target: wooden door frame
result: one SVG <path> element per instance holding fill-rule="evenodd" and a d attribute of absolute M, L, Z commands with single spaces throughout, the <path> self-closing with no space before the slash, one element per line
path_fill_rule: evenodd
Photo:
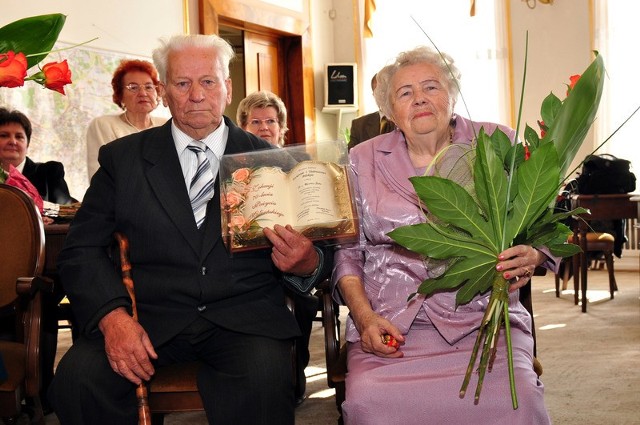
<path fill-rule="evenodd" d="M 280 72 L 279 83 L 281 95 L 290 117 L 288 140 L 297 143 L 315 143 L 315 107 L 314 78 L 311 43 L 309 9 L 309 0 L 300 0 L 305 4 L 306 13 L 297 12 L 253 0 L 199 0 L 199 23 L 202 34 L 219 34 L 220 25 L 234 27 L 246 31 L 273 36 L 279 38 L 278 57 L 280 67 L 287 72 Z"/>

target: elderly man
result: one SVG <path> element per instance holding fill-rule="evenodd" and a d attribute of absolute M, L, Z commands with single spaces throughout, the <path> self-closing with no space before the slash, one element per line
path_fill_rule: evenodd
<path fill-rule="evenodd" d="M 288 226 L 264 230 L 274 248 L 228 255 L 221 238 L 219 188 L 216 176 L 221 155 L 268 148 L 268 143 L 236 127 L 223 113 L 232 98 L 228 64 L 234 52 L 227 42 L 214 35 L 173 36 L 152 54 L 159 73 L 163 95 L 173 117 L 167 124 L 116 140 L 100 149 L 99 168 L 73 223 L 59 260 L 59 270 L 83 334 L 61 361 L 49 396 L 62 424 L 136 424 L 135 386 L 152 378 L 156 366 L 199 359 L 204 363 L 197 380 L 209 422 L 217 424 L 294 424 L 294 395 L 290 352 L 292 339 L 300 334 L 294 317 L 285 306 L 281 279 L 321 279 L 330 269 L 331 257 Z M 116 230 L 128 235 L 140 324 L 129 317 L 130 300 L 106 252 Z"/>

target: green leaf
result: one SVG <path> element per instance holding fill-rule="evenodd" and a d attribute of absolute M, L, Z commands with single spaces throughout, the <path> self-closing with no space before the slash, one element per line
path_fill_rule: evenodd
<path fill-rule="evenodd" d="M 27 57 L 28 69 L 42 61 L 53 47 L 65 23 L 66 16 L 61 14 L 50 14 L 30 17 L 18 20 L 0 28 L 0 54 L 12 50 L 17 53 L 22 52 L 26 55 L 45 52 L 42 54 Z"/>
<path fill-rule="evenodd" d="M 491 145 L 498 156 L 503 163 L 506 163 L 512 147 L 512 143 L 508 136 L 499 128 L 496 128 L 494 132 L 489 136 L 489 138 Z"/>
<path fill-rule="evenodd" d="M 506 170 L 511 170 L 511 164 L 515 159 L 515 164 L 514 169 L 518 167 L 522 163 L 525 161 L 525 154 L 524 147 L 521 143 L 517 143 L 512 146 L 510 146 L 507 154 L 504 161 L 504 165 Z M 514 190 L 512 187 L 512 191 Z"/>
<path fill-rule="evenodd" d="M 560 175 L 564 177 L 594 120 L 602 94 L 605 70 L 602 56 L 598 55 L 582 75 L 562 104 L 558 113 L 544 138 L 543 143 L 552 141 L 556 146 L 560 163 Z"/>
<path fill-rule="evenodd" d="M 481 244 L 478 240 L 434 223 L 428 222 L 419 224 L 400 227 L 388 233 L 389 236 L 401 245 L 424 256 L 439 259 L 446 259 L 452 257 L 465 257 L 479 254 L 490 255 L 494 254 L 490 247 Z"/>
<path fill-rule="evenodd" d="M 562 105 L 561 100 L 557 96 L 552 93 L 550 93 L 543 101 L 541 105 L 541 117 L 547 127 L 550 127 L 553 123 Z"/>
<path fill-rule="evenodd" d="M 491 234 L 491 228 L 479 211 L 478 207 L 474 200 L 464 188 L 449 179 L 433 176 L 422 176 L 409 178 L 419 198 L 428 206 L 428 211 L 439 219 L 463 230 L 487 242 L 492 246 L 496 246 Z"/>
<path fill-rule="evenodd" d="M 461 305 L 469 303 L 476 295 L 485 293 L 492 288 L 495 274 L 497 273 L 495 267 L 497 263 L 497 257 L 481 263 L 480 258 L 476 259 L 475 258 L 477 266 L 473 269 L 470 270 L 471 275 L 466 283 L 456 294 L 456 305 Z"/>
<path fill-rule="evenodd" d="M 506 244 L 510 245 L 513 239 L 522 231 L 530 227 L 533 219 L 538 218 L 554 199 L 559 180 L 558 167 L 558 159 L 553 145 L 548 144 L 542 146 L 533 153 L 528 161 L 523 162 L 517 170 L 518 180 L 518 194 L 513 202 L 513 211 L 507 222 Z"/>
<path fill-rule="evenodd" d="M 553 255 L 556 256 L 565 258 L 570 257 L 581 252 L 581 248 L 577 245 L 569 243 L 564 243 L 566 244 L 548 245 L 548 248 Z"/>
<path fill-rule="evenodd" d="M 495 273 L 495 266 L 497 263 L 497 257 L 492 255 L 488 256 L 484 255 L 479 255 L 473 258 L 463 259 L 456 262 L 447 270 L 445 274 L 437 278 L 425 280 L 418 288 L 419 293 L 428 295 L 440 290 L 452 289 L 464 284 L 457 296 L 457 305 L 463 304 L 469 301 L 478 293 L 483 293 L 490 289 L 493 281 L 493 276 Z M 460 295 L 460 291 L 464 291 L 464 299 L 471 294 L 469 300 L 465 302 L 459 302 Z"/>
<path fill-rule="evenodd" d="M 475 188 L 478 200 L 488 218 L 493 228 L 493 234 L 489 241 L 499 249 L 503 248 L 502 242 L 507 195 L 507 177 L 503 166 L 503 162 L 498 156 L 494 150 L 488 136 L 481 130 L 478 136 L 478 141 L 476 149 L 476 161 L 474 165 L 474 180 Z"/>
<path fill-rule="evenodd" d="M 526 143 L 529 145 L 529 149 L 531 153 L 539 146 L 540 140 L 538 134 L 533 128 L 528 125 L 525 126 L 524 136 Z"/>

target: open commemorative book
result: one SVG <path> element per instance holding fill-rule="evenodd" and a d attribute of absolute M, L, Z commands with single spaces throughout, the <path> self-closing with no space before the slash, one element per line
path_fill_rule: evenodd
<path fill-rule="evenodd" d="M 223 156 L 220 164 L 222 235 L 228 249 L 232 252 L 263 248 L 271 245 L 262 232 L 265 227 L 273 228 L 277 224 L 284 226 L 288 224 L 312 240 L 322 240 L 329 244 L 351 242 L 357 239 L 358 226 L 356 210 L 348 173 L 346 147 L 343 141 L 310 145 L 301 145 Z"/>

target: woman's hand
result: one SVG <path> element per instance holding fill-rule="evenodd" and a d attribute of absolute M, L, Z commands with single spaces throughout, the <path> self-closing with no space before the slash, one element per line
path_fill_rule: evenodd
<path fill-rule="evenodd" d="M 400 347 L 404 342 L 404 337 L 395 325 L 376 313 L 372 308 L 369 300 L 364 289 L 363 283 L 359 276 L 351 275 L 347 275 L 340 278 L 338 285 L 339 289 L 346 304 L 349 309 L 351 317 L 360 335 L 361 343 L 361 347 L 364 352 L 370 353 L 382 357 L 395 358 L 404 357 Z M 398 344 L 390 344 L 384 340 L 387 335 L 393 338 Z"/>
<path fill-rule="evenodd" d="M 508 292 L 513 292 L 526 284 L 530 279 L 536 267 L 543 263 L 547 257 L 542 252 L 528 245 L 516 245 L 500 253 L 498 257 L 499 262 L 496 266 L 496 270 L 503 272 L 504 279 L 512 281 Z"/>
<path fill-rule="evenodd" d="M 372 311 L 371 311 L 363 317 L 359 317 L 356 323 L 361 339 L 361 347 L 364 352 L 368 352 L 380 357 L 393 358 L 403 357 L 403 353 L 399 348 L 404 342 L 404 337 L 396 327 L 389 321 Z"/>

